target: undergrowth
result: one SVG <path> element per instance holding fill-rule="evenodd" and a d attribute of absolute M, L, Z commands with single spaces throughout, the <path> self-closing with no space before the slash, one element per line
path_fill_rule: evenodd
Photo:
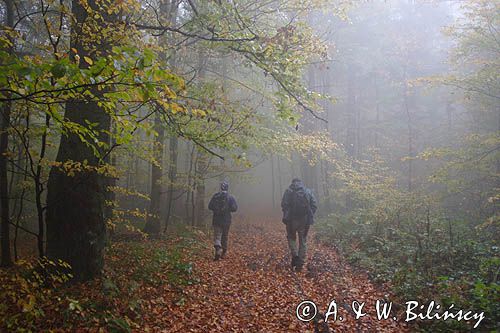
<path fill-rule="evenodd" d="M 3 287 L 0 291 L 0 331 L 17 332 L 34 332 L 39 330 L 89 328 L 103 329 L 109 332 L 129 332 L 139 326 L 144 301 L 160 288 L 168 291 L 175 300 L 185 287 L 198 282 L 193 266 L 189 259 L 205 248 L 204 242 L 196 231 L 185 228 L 173 238 L 161 240 L 147 240 L 139 238 L 127 241 L 110 242 L 106 254 L 106 266 L 101 278 L 85 283 L 71 283 L 69 265 L 44 259 L 31 263 L 18 261 L 14 268 L 0 272 L 0 283 Z"/>
<path fill-rule="evenodd" d="M 382 228 L 365 217 L 357 215 L 341 216 L 330 215 L 320 221 L 316 227 L 318 239 L 328 244 L 335 244 L 351 264 L 366 271 L 372 280 L 383 283 L 389 282 L 392 290 L 400 303 L 415 299 L 422 304 L 435 300 L 445 308 L 454 303 L 454 308 L 484 312 L 485 317 L 479 328 L 486 331 L 495 331 L 500 322 L 500 289 L 499 285 L 500 259 L 499 247 L 494 241 L 483 238 L 484 233 L 462 221 L 451 221 L 443 219 L 427 219 L 421 222 L 409 220 L 403 223 Z M 462 331 L 471 329 L 471 325 L 462 321 L 428 321 L 419 323 L 419 328 L 424 331 L 440 332 L 449 331 Z"/>

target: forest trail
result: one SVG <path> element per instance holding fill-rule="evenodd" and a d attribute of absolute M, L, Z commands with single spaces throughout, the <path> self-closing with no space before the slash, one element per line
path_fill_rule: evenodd
<path fill-rule="evenodd" d="M 289 259 L 284 226 L 278 219 L 255 222 L 234 221 L 230 233 L 228 257 L 217 262 L 213 261 L 213 251 L 207 251 L 194 258 L 194 269 L 201 282 L 184 289 L 181 303 L 169 301 L 158 291 L 145 305 L 149 310 L 145 311 L 144 323 L 148 323 L 144 329 L 152 331 L 177 332 L 314 332 L 313 322 L 302 323 L 296 317 L 296 306 L 304 300 L 312 300 L 318 306 L 318 310 L 324 313 L 331 301 L 335 299 L 338 305 L 338 316 L 342 316 L 343 320 L 333 322 L 333 316 L 327 321 L 331 330 L 337 332 L 396 332 L 409 331 L 405 324 L 391 319 L 378 321 L 375 312 L 375 300 L 384 298 L 384 292 L 373 285 L 365 275 L 353 271 L 333 249 L 317 243 L 311 233 L 308 243 L 308 264 L 301 273 L 292 272 L 289 266 Z M 366 303 L 363 310 L 367 312 L 366 316 L 355 321 L 350 305 L 353 300 Z"/>

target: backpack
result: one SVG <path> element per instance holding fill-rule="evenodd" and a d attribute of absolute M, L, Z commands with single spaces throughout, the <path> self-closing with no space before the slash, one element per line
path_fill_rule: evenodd
<path fill-rule="evenodd" d="M 292 216 L 297 217 L 301 217 L 305 216 L 310 213 L 310 208 L 309 199 L 307 194 L 304 188 L 299 188 L 299 189 L 291 191 L 290 196 L 290 211 Z"/>
<path fill-rule="evenodd" d="M 213 212 L 217 215 L 222 215 L 229 210 L 228 198 L 228 194 L 224 192 L 219 192 L 214 195 L 213 204 Z"/>

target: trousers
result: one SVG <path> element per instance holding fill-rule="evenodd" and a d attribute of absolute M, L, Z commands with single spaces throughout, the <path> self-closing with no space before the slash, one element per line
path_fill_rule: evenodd
<path fill-rule="evenodd" d="M 307 246 L 307 237 L 309 229 L 309 223 L 307 223 L 307 217 L 293 218 L 288 221 L 286 225 L 286 229 L 288 245 L 291 253 L 292 257 L 298 256 L 300 264 L 304 262 L 306 256 Z M 297 234 L 298 236 L 298 240 L 299 244 L 297 249 Z"/>
<path fill-rule="evenodd" d="M 230 225 L 230 224 L 226 225 L 222 225 L 216 224 L 213 226 L 214 230 L 214 246 L 216 249 L 221 247 L 224 252 L 228 251 L 227 250 L 228 242 L 228 236 Z"/>

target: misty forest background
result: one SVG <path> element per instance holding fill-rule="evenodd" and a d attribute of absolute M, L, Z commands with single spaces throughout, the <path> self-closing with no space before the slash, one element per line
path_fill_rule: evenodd
<path fill-rule="evenodd" d="M 206 207 L 220 180 L 227 180 L 240 206 L 239 219 L 255 220 L 272 215 L 280 226 L 280 199 L 292 177 L 300 177 L 320 201 L 314 233 L 316 240 L 335 248 L 350 265 L 367 273 L 371 281 L 388 286 L 397 299 L 423 299 L 485 312 L 484 329 L 496 329 L 500 321 L 499 193 L 500 103 L 500 2 L 476 0 L 450 1 L 393 0 L 389 1 L 291 0 L 118 0 L 1 0 L 0 5 L 0 157 L 1 249 L 0 330 L 36 331 L 48 324 L 50 316 L 66 318 L 56 324 L 68 328 L 74 323 L 126 332 L 135 326 L 133 316 L 117 312 L 111 300 L 103 309 L 83 301 L 75 290 L 97 280 L 104 285 L 106 297 L 119 299 L 125 291 L 113 281 L 114 264 L 140 267 L 136 280 L 148 282 L 164 266 L 169 273 L 163 282 L 182 287 L 195 282 L 196 270 L 175 243 L 180 237 L 200 244 L 210 239 L 211 214 Z M 468 323 L 448 322 L 422 324 L 421 329 L 464 330 Z M 62 287 L 69 280 L 83 282 Z"/>

